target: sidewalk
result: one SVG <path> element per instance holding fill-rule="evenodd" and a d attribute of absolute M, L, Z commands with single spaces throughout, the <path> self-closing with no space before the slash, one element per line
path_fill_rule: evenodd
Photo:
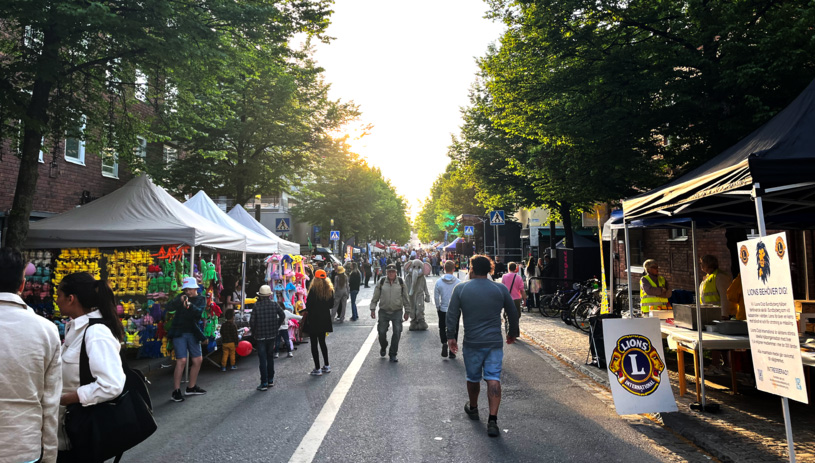
<path fill-rule="evenodd" d="M 684 397 L 679 397 L 676 354 L 666 349 L 666 363 L 679 412 L 660 414 L 663 426 L 689 440 L 723 462 L 781 462 L 788 461 L 785 431 L 780 398 L 743 385 L 739 385 L 739 394 L 733 396 L 725 389 L 717 390 L 717 385 L 706 380 L 707 400 L 721 405 L 721 410 L 718 414 L 701 413 L 690 410 L 689 405 L 695 400 L 693 366 L 689 364 L 688 391 Z M 536 312 L 530 313 L 524 312 L 521 318 L 521 333 L 561 360 L 608 389 L 608 377 L 605 371 L 585 364 L 589 347 L 588 335 L 563 323 L 559 318 L 547 318 Z M 793 431 L 797 462 L 815 462 L 815 415 L 811 406 L 790 401 Z M 730 384 L 722 378 L 719 384 Z M 692 363 L 687 357 L 686 364 Z"/>

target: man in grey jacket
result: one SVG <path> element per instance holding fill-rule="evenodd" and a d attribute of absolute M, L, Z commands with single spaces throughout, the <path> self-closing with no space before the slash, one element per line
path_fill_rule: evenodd
<path fill-rule="evenodd" d="M 393 324 L 393 333 L 388 353 L 391 362 L 398 362 L 397 355 L 399 342 L 402 330 L 402 323 L 408 319 L 409 315 L 407 310 L 410 306 L 407 289 L 401 277 L 397 277 L 396 266 L 391 264 L 386 267 L 386 276 L 380 279 L 376 286 L 370 306 L 371 310 L 371 318 L 376 319 L 376 307 L 379 303 L 379 315 L 378 328 L 381 358 L 385 356 L 388 345 L 387 334 L 389 325 Z"/>
<path fill-rule="evenodd" d="M 446 320 L 449 351 L 455 354 L 458 350 L 456 332 L 459 322 L 459 318 L 463 315 L 464 329 L 463 352 L 469 400 L 464 406 L 465 412 L 471 419 L 478 420 L 477 402 L 480 390 L 480 382 L 482 378 L 487 382 L 489 413 L 487 432 L 490 437 L 496 437 L 500 434 L 497 422 L 497 415 L 501 399 L 501 389 L 500 378 L 502 370 L 503 350 L 503 339 L 501 325 L 501 309 L 506 312 L 510 325 L 506 340 L 507 344 L 512 344 L 519 335 L 518 313 L 507 288 L 502 284 L 491 281 L 488 277 L 494 270 L 494 263 L 488 256 L 476 255 L 470 261 L 470 280 L 456 286 L 451 297 Z"/>
<path fill-rule="evenodd" d="M 436 282 L 434 289 L 434 301 L 437 308 L 440 338 L 442 345 L 441 357 L 448 357 L 447 331 L 446 320 L 449 303 L 455 286 L 460 283 L 460 280 L 454 276 L 455 268 L 455 261 L 449 260 L 444 263 L 444 274 L 441 279 Z M 455 359 L 455 353 L 449 352 L 449 359 Z M 456 325 L 456 337 L 458 333 L 458 325 Z"/>

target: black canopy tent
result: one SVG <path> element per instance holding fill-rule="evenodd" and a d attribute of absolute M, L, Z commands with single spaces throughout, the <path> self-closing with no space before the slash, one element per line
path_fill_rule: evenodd
<path fill-rule="evenodd" d="M 815 118 L 815 81 L 813 81 L 791 104 L 754 132 L 706 163 L 662 187 L 623 201 L 624 219 L 627 234 L 628 223 L 635 219 L 691 217 L 691 233 L 694 258 L 694 277 L 697 286 L 695 229 L 697 219 L 705 220 L 709 226 L 745 225 L 756 224 L 761 236 L 765 236 L 767 223 L 774 228 L 791 229 L 812 227 L 815 217 Z M 782 398 L 790 461 L 795 461 L 795 457 L 787 397 Z M 699 355 L 702 391 L 702 408 L 705 408 L 703 356 Z M 697 321 L 701 328 L 699 302 L 697 297 Z M 698 349 L 702 352 L 702 334 L 700 328 Z"/>
<path fill-rule="evenodd" d="M 756 210 L 752 198 L 762 196 L 765 222 L 775 228 L 795 229 L 814 223 L 811 215 L 815 210 L 815 81 L 813 81 L 790 105 L 750 135 L 704 164 L 662 187 L 622 201 L 626 220 L 677 216 L 704 219 L 714 226 L 756 224 Z"/>

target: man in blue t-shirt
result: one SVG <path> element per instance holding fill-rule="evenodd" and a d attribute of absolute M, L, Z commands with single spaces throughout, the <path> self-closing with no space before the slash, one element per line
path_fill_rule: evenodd
<path fill-rule="evenodd" d="M 502 369 L 503 349 L 503 339 L 501 325 L 501 309 L 506 312 L 510 326 L 506 340 L 507 344 L 513 344 L 519 335 L 518 314 L 514 303 L 507 288 L 502 284 L 491 281 L 488 277 L 494 270 L 494 263 L 488 256 L 476 255 L 470 259 L 470 279 L 454 288 L 447 311 L 446 324 L 449 351 L 454 354 L 458 352 L 457 331 L 460 317 L 463 317 L 464 328 L 463 351 L 469 400 L 465 405 L 465 412 L 472 420 L 478 420 L 477 402 L 480 390 L 480 382 L 483 377 L 487 384 L 489 409 L 487 432 L 490 437 L 498 437 L 497 415 L 501 399 L 501 389 L 500 378 Z"/>

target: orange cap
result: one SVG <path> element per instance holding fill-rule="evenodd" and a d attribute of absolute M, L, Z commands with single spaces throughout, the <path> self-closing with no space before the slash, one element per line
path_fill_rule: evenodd
<path fill-rule="evenodd" d="M 320 269 L 315 272 L 315 277 L 318 278 L 323 279 L 327 278 L 327 275 L 325 271 L 321 269 Z"/>

